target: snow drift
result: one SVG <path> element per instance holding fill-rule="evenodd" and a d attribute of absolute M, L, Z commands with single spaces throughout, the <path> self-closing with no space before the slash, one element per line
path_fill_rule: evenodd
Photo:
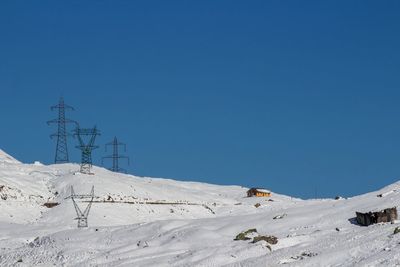
<path fill-rule="evenodd" d="M 365 212 L 398 206 L 400 199 L 400 183 L 395 183 L 378 191 L 347 199 L 329 199 L 303 200 L 273 193 L 269 198 L 246 198 L 247 188 L 236 186 L 222 186 L 157 178 L 139 177 L 111 172 L 102 168 L 94 167 L 94 175 L 78 174 L 79 166 L 74 164 L 51 165 L 23 164 L 0 150 L 0 266 L 62 265 L 69 266 L 285 266 L 366 266 L 377 265 L 392 266 L 400 264 L 400 235 L 394 233 L 394 229 L 399 226 L 398 222 L 361 227 L 354 222 L 355 211 Z M 77 229 L 74 208 L 69 198 L 71 184 L 77 193 L 89 193 L 93 184 L 95 189 L 95 198 L 89 218 L 89 228 Z M 249 229 L 256 229 L 260 235 L 277 237 L 278 242 L 274 245 L 264 241 L 253 243 L 248 240 L 233 240 L 238 234 Z M 52 208 L 46 207 L 46 203 L 58 203 Z"/>

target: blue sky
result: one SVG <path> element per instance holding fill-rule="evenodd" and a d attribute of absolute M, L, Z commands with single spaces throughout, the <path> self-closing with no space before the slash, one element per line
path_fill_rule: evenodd
<path fill-rule="evenodd" d="M 315 197 L 350 196 L 376 189 L 398 180 L 400 176 L 400 15 L 400 2 L 396 1 L 5 1 L 0 1 L 0 116 L 2 123 L 0 147 L 24 162 L 40 161 L 50 164 L 54 157 L 55 143 L 47 137 L 56 129 L 45 124 L 57 115 L 48 109 L 63 95 L 67 103 L 77 109 L 67 115 L 85 127 L 98 126 L 102 133 L 97 143 L 102 146 L 116 136 L 128 145 L 131 166 L 122 165 L 135 174 L 215 183 L 265 187 L 277 192 L 306 198 Z M 76 140 L 69 142 L 72 160 L 79 161 L 79 154 L 74 147 Z M 103 147 L 93 153 L 95 163 L 100 165 L 100 158 L 106 154 Z"/>

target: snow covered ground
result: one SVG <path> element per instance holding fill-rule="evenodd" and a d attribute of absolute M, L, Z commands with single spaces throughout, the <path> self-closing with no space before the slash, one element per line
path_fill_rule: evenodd
<path fill-rule="evenodd" d="M 400 223 L 375 224 L 364 228 L 354 222 L 355 211 L 376 211 L 386 208 L 398 206 L 400 201 L 400 183 L 393 184 L 378 191 L 347 199 L 325 199 L 303 200 L 273 193 L 270 198 L 246 198 L 247 188 L 236 186 L 222 186 L 192 182 L 186 182 L 113 173 L 98 167 L 93 168 L 95 175 L 85 175 L 78 173 L 79 165 L 71 164 L 45 166 L 41 164 L 23 164 L 0 150 L 0 266 L 303 266 L 400 266 L 400 234 L 394 235 L 393 231 Z M 71 184 L 77 194 L 88 194 L 93 184 L 96 196 L 89 217 L 89 227 L 78 229 L 75 212 L 71 199 L 64 199 L 70 195 Z M 269 244 L 264 241 L 253 243 L 249 240 L 232 240 L 241 232 L 255 228 L 260 235 L 271 235 L 278 238 L 278 244 Z M 59 203 L 54 208 L 47 208 L 44 203 Z M 87 203 L 80 201 L 79 205 L 84 208 Z"/>

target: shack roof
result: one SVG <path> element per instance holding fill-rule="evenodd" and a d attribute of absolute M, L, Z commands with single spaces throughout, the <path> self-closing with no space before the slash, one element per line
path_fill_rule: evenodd
<path fill-rule="evenodd" d="M 270 193 L 272 192 L 264 188 L 250 188 L 249 191 L 254 190 L 258 191 L 259 192 L 266 193 Z"/>

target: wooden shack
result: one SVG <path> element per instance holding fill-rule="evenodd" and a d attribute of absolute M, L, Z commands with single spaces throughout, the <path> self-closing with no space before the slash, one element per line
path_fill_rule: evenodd
<path fill-rule="evenodd" d="M 269 197 L 271 196 L 271 192 L 265 189 L 261 188 L 252 188 L 247 191 L 247 196 L 250 197 L 254 197 L 252 196 L 259 197 Z"/>
<path fill-rule="evenodd" d="M 396 207 L 392 207 L 394 208 L 389 208 L 381 211 L 375 212 L 368 212 L 366 213 L 356 212 L 356 215 L 357 223 L 361 225 L 366 226 L 373 224 L 379 223 L 392 222 L 398 219 L 397 211 Z"/>

